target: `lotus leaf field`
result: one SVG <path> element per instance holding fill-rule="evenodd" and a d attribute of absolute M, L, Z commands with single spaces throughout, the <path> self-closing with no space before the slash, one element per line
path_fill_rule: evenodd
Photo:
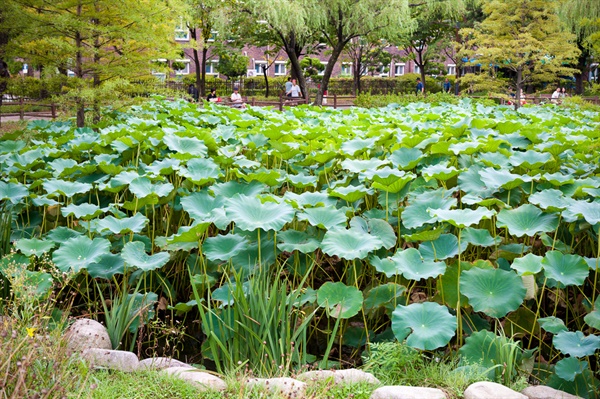
<path fill-rule="evenodd" d="M 418 349 L 460 358 L 462 367 L 483 367 L 502 377 L 508 372 L 499 352 L 511 343 L 519 347 L 515 367 L 539 382 L 587 397 L 596 397 L 600 342 L 600 286 L 598 281 L 600 202 L 599 155 L 600 113 L 552 106 L 513 109 L 463 100 L 456 105 L 419 103 L 375 109 L 334 110 L 301 106 L 279 112 L 262 108 L 234 109 L 213 105 L 197 108 L 193 104 L 156 99 L 123 113 L 114 113 L 97 128 L 75 128 L 69 123 L 32 122 L 29 127 L 35 134 L 29 143 L 5 136 L 0 143 L 0 198 L 12 221 L 12 252 L 1 261 L 0 270 L 8 282 L 21 272 L 35 298 L 46 299 L 52 289 L 76 292 L 72 312 L 90 312 L 110 326 L 123 308 L 146 310 L 111 337 L 114 347 L 133 345 L 139 325 L 168 313 L 197 329 L 203 359 L 221 372 L 247 362 L 255 371 L 290 370 L 311 362 L 323 366 L 356 361 L 368 342 L 396 339 Z M 43 267 L 50 261 L 61 273 Z M 100 299 L 112 299 L 112 305 L 99 305 Z"/>

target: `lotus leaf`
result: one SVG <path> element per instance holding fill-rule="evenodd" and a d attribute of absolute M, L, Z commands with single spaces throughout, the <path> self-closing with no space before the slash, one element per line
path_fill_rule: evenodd
<path fill-rule="evenodd" d="M 406 291 L 406 287 L 395 283 L 386 283 L 372 288 L 367 293 L 364 302 L 364 309 L 369 312 L 374 311 L 383 306 L 387 307 L 390 306 L 394 308 L 400 300 L 402 294 Z"/>
<path fill-rule="evenodd" d="M 509 158 L 509 162 L 514 166 L 521 166 L 527 169 L 537 169 L 549 162 L 553 157 L 548 153 L 543 153 L 531 150 L 528 150 L 524 152 L 516 152 Z"/>
<path fill-rule="evenodd" d="M 501 237 L 492 237 L 489 231 L 485 229 L 478 229 L 469 227 L 464 229 L 461 233 L 461 242 L 465 242 L 477 246 L 488 247 L 500 244 L 501 240 Z"/>
<path fill-rule="evenodd" d="M 445 192 L 441 190 L 436 190 L 434 191 L 428 191 L 418 195 L 404 210 L 401 216 L 403 225 L 410 229 L 420 227 L 426 224 L 433 223 L 438 219 L 431 216 L 428 210 L 449 209 L 456 205 L 456 199 L 450 197 L 451 191 Z"/>
<path fill-rule="evenodd" d="M 563 379 L 567 381 L 574 381 L 577 376 L 581 374 L 588 369 L 589 365 L 588 361 L 580 361 L 579 359 L 572 357 L 568 357 L 558 361 L 555 366 L 555 371 L 558 376 Z"/>
<path fill-rule="evenodd" d="M 534 275 L 538 273 L 542 270 L 542 261 L 543 257 L 539 256 L 529 253 L 523 257 L 517 258 L 512 262 L 511 268 L 517 271 L 518 274 L 522 276 L 530 275 Z"/>
<path fill-rule="evenodd" d="M 104 213 L 104 211 L 94 204 L 88 203 L 83 203 L 79 205 L 71 204 L 65 207 L 61 208 L 61 212 L 65 217 L 68 216 L 73 215 L 78 219 L 89 220 L 98 216 Z"/>
<path fill-rule="evenodd" d="M 497 269 L 488 269 L 472 268 L 461 273 L 460 287 L 461 291 L 468 299 L 474 310 L 482 312 L 489 316 L 498 318 L 503 317 L 510 312 L 515 310 L 522 304 L 525 297 L 526 291 L 521 278 L 517 276 L 514 272 Z"/>
<path fill-rule="evenodd" d="M 419 150 L 420 149 L 403 147 L 395 151 L 391 154 L 389 158 L 394 166 L 401 168 L 399 169 L 408 170 L 413 169 L 419 162 L 423 156 L 423 152 Z"/>
<path fill-rule="evenodd" d="M 297 218 L 300 220 L 306 220 L 313 226 L 323 228 L 329 230 L 338 227 L 345 227 L 347 223 L 347 217 L 343 211 L 332 206 L 328 206 L 326 207 L 318 207 L 305 209 L 303 212 L 297 214 Z"/>
<path fill-rule="evenodd" d="M 355 287 L 351 286 L 347 286 L 341 282 L 325 282 L 317 291 L 317 302 L 319 306 L 325 308 L 330 316 L 337 318 L 347 319 L 356 315 L 362 307 L 363 301 L 363 293 Z"/>
<path fill-rule="evenodd" d="M 16 183 L 0 181 L 0 200 L 9 200 L 12 204 L 16 204 L 22 201 L 23 198 L 29 194 L 28 190 L 26 186 L 20 183 Z"/>
<path fill-rule="evenodd" d="M 510 234 L 520 237 L 525 236 L 533 236 L 537 234 L 556 230 L 558 223 L 558 219 L 556 215 L 549 214 L 545 214 L 538 208 L 533 205 L 525 204 L 516 209 L 510 210 L 505 209 L 499 212 L 497 216 L 497 227 L 507 227 Z"/>
<path fill-rule="evenodd" d="M 35 238 L 30 239 L 22 239 L 18 240 L 15 244 L 15 248 L 19 250 L 23 254 L 27 256 L 34 255 L 39 257 L 39 256 L 48 252 L 55 247 L 55 243 L 52 241 L 42 240 Z"/>
<path fill-rule="evenodd" d="M 63 226 L 56 228 L 52 230 L 47 234 L 47 238 L 56 243 L 63 243 L 67 241 L 72 238 L 77 237 L 82 235 L 82 233 L 68 228 Z"/>
<path fill-rule="evenodd" d="M 551 316 L 538 319 L 538 322 L 541 328 L 553 334 L 557 334 L 563 331 L 567 331 L 568 330 L 564 323 L 564 321 L 554 316 Z"/>
<path fill-rule="evenodd" d="M 72 271 L 76 273 L 82 269 L 86 269 L 90 264 L 98 262 L 102 256 L 109 254 L 110 244 L 108 240 L 100 238 L 95 238 L 92 240 L 85 236 L 78 236 L 69 239 L 60 246 L 53 254 L 53 261 L 61 272 L 68 272 Z"/>
<path fill-rule="evenodd" d="M 566 331 L 562 331 L 553 336 L 553 345 L 564 354 L 570 355 L 578 358 L 593 355 L 600 347 L 600 336 L 592 335 L 585 336 L 581 331 L 572 332 Z"/>
<path fill-rule="evenodd" d="M 147 197 L 151 195 L 155 195 L 159 197 L 166 197 L 173 191 L 174 187 L 171 183 L 154 183 L 146 177 L 137 177 L 132 180 L 129 184 L 129 189 L 135 196 L 139 198 L 143 198 Z"/>
<path fill-rule="evenodd" d="M 243 236 L 234 234 L 229 234 L 227 235 L 219 235 L 215 237 L 210 237 L 205 240 L 202 249 L 208 260 L 219 261 L 227 261 L 247 248 L 249 243 L 247 238 Z"/>
<path fill-rule="evenodd" d="M 214 181 L 219 178 L 222 174 L 219 167 L 210 159 L 198 158 L 193 158 L 187 162 L 186 167 L 181 167 L 179 171 L 180 175 L 187 178 L 196 184 L 201 185 Z"/>
<path fill-rule="evenodd" d="M 425 302 L 421 303 L 414 303 L 407 306 L 398 305 L 392 314 L 392 329 L 396 338 L 401 342 L 406 338 L 406 344 L 411 347 L 423 350 L 433 350 L 447 345 L 455 334 L 457 326 L 457 321 L 455 316 L 451 315 L 446 307 L 432 302 Z"/>
<path fill-rule="evenodd" d="M 421 173 L 424 176 L 426 180 L 436 179 L 440 180 L 445 181 L 457 175 L 460 172 L 456 168 L 452 166 L 448 166 L 446 162 L 446 164 L 439 164 L 428 166 L 422 169 Z"/>
<path fill-rule="evenodd" d="M 431 260 L 424 260 L 418 250 L 414 248 L 408 248 L 404 250 L 397 251 L 391 259 L 394 261 L 394 274 L 386 274 L 388 278 L 395 274 L 402 274 L 406 279 L 418 281 L 422 279 L 434 278 L 445 273 L 446 265 L 444 262 L 438 262 Z"/>
<path fill-rule="evenodd" d="M 493 168 L 485 168 L 479 172 L 481 180 L 489 188 L 497 192 L 501 188 L 510 190 L 515 188 L 526 182 L 530 182 L 532 180 L 531 176 L 514 174 L 505 169 L 497 170 Z"/>
<path fill-rule="evenodd" d="M 565 286 L 576 285 L 582 285 L 589 274 L 589 269 L 587 264 L 583 258 L 578 255 L 564 254 L 559 251 L 548 251 L 545 255 L 541 262 L 546 276 Z"/>
<path fill-rule="evenodd" d="M 179 154 L 186 154 L 190 156 L 199 157 L 205 157 L 207 153 L 207 148 L 203 141 L 193 137 L 180 137 L 174 134 L 165 134 L 163 140 L 170 150 L 175 152 Z"/>
<path fill-rule="evenodd" d="M 573 201 L 568 207 L 568 210 L 571 214 L 576 215 L 581 215 L 589 224 L 593 225 L 597 224 L 600 220 L 600 202 Z"/>
<path fill-rule="evenodd" d="M 44 181 L 42 184 L 49 196 L 63 195 L 66 197 L 70 198 L 77 194 L 82 194 L 87 192 L 92 189 L 92 185 L 87 183 L 74 182 L 62 180 L 53 179 L 53 180 Z"/>
<path fill-rule="evenodd" d="M 118 255 L 114 254 L 107 254 L 100 257 L 97 262 L 88 264 L 87 270 L 91 277 L 96 278 L 101 278 L 105 279 L 110 280 L 116 275 L 125 273 L 125 263 L 122 257 Z"/>
<path fill-rule="evenodd" d="M 291 222 L 294 217 L 295 212 L 291 206 L 285 203 L 261 202 L 259 198 L 242 195 L 237 195 L 227 201 L 226 213 L 229 218 L 235 222 L 237 228 L 248 231 L 253 231 L 257 229 L 262 229 L 266 231 L 273 230 L 277 231 L 281 230 L 286 223 Z"/>
<path fill-rule="evenodd" d="M 103 232 L 101 231 L 108 230 L 114 234 L 123 234 L 131 232 L 136 233 L 140 233 L 150 221 L 141 213 L 137 212 L 133 217 L 117 218 L 113 216 L 108 216 L 98 221 L 96 226 L 98 231 Z"/>
<path fill-rule="evenodd" d="M 152 255 L 147 255 L 144 243 L 137 241 L 129 242 L 122 249 L 121 255 L 125 262 L 130 266 L 136 267 L 144 271 L 150 271 L 158 269 L 164 266 L 169 261 L 170 257 L 168 253 L 162 252 Z"/>
<path fill-rule="evenodd" d="M 314 252 L 320 246 L 320 242 L 314 237 L 305 232 L 294 230 L 287 230 L 277 234 L 277 238 L 279 242 L 277 245 L 278 249 L 289 252 L 298 251 L 306 254 Z"/>
<path fill-rule="evenodd" d="M 323 252 L 331 256 L 337 256 L 343 259 L 351 260 L 358 259 L 362 259 L 367 258 L 368 254 L 384 246 L 382 241 L 377 237 L 364 233 L 363 229 L 353 228 L 348 229 L 339 229 L 329 230 L 325 235 L 320 246 Z"/>
<path fill-rule="evenodd" d="M 562 210 L 568 207 L 571 202 L 572 201 L 565 197 L 562 191 L 554 189 L 546 189 L 539 192 L 532 194 L 529 198 L 529 202 L 536 205 L 540 206 L 540 208 L 549 210 L 553 211 Z"/>
<path fill-rule="evenodd" d="M 429 213 L 440 221 L 444 221 L 449 223 L 456 227 L 463 228 L 468 227 L 475 224 L 476 226 L 483 219 L 490 219 L 496 213 L 483 207 L 480 207 L 475 210 L 469 209 L 450 210 L 440 209 L 430 210 Z"/>
<path fill-rule="evenodd" d="M 424 242 L 419 246 L 419 251 L 424 259 L 429 260 L 442 260 L 454 257 L 459 254 L 458 238 L 452 234 L 442 234 L 436 240 Z M 460 247 L 460 253 L 466 250 L 468 243 L 464 242 L 461 242 Z"/>
<path fill-rule="evenodd" d="M 352 203 L 362 198 L 368 194 L 372 194 L 372 190 L 368 189 L 363 186 L 356 186 L 351 185 L 344 187 L 337 187 L 334 189 L 330 189 L 329 192 L 330 196 L 338 197 L 344 200 Z"/>

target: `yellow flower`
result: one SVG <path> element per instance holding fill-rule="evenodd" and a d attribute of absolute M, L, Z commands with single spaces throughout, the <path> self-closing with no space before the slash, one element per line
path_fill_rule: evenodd
<path fill-rule="evenodd" d="M 27 333 L 29 337 L 33 337 L 35 332 L 38 329 L 34 327 L 29 327 L 31 328 L 26 328 Z"/>

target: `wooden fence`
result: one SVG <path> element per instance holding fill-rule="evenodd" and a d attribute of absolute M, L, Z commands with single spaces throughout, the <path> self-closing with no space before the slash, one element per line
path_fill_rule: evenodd
<path fill-rule="evenodd" d="M 9 117 L 18 116 L 21 121 L 27 116 L 31 117 L 50 118 L 55 119 L 57 116 L 57 104 L 53 103 L 47 103 L 36 101 L 22 97 L 16 99 L 4 100 L 0 99 L 0 124 L 3 117 Z M 35 111 L 31 108 L 43 108 L 43 111 Z M 6 111 L 6 107 L 10 107 L 10 111 Z"/>

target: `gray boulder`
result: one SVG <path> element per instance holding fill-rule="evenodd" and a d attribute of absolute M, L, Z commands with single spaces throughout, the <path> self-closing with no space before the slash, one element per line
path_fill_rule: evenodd
<path fill-rule="evenodd" d="M 464 399 L 528 399 L 527 396 L 515 391 L 500 384 L 492 382 L 478 382 L 470 385 L 464 392 Z"/>
<path fill-rule="evenodd" d="M 580 397 L 546 386 L 540 385 L 527 387 L 520 392 L 530 399 L 580 399 Z"/>
<path fill-rule="evenodd" d="M 109 350 L 113 348 L 106 328 L 101 324 L 94 320 L 88 319 L 80 319 L 70 326 L 65 335 L 67 342 L 67 349 L 72 352 L 81 352 L 87 349 L 96 348 Z"/>
<path fill-rule="evenodd" d="M 159 372 L 171 375 L 191 383 L 199 388 L 206 390 L 222 390 L 226 389 L 226 383 L 221 379 L 211 374 L 189 366 L 185 367 L 169 367 Z"/>
<path fill-rule="evenodd" d="M 150 369 L 157 370 L 161 370 L 172 367 L 191 367 L 191 366 L 178 360 L 170 358 L 164 357 L 157 357 L 155 358 L 148 358 L 140 361 L 138 366 L 140 370 L 146 370 Z"/>
<path fill-rule="evenodd" d="M 349 384 L 367 382 L 365 383 L 380 384 L 380 381 L 371 374 L 357 369 L 347 369 L 345 370 L 320 370 L 304 372 L 297 377 L 298 380 L 306 382 L 311 381 L 319 381 L 328 379 L 332 379 L 337 384 L 344 383 Z"/>
<path fill-rule="evenodd" d="M 137 370 L 139 366 L 139 361 L 136 355 L 132 352 L 116 350 L 110 350 L 95 348 L 90 348 L 83 351 L 82 356 L 84 359 L 91 363 L 92 367 L 99 368 L 104 368 L 126 372 L 132 372 Z"/>
<path fill-rule="evenodd" d="M 304 398 L 306 393 L 306 384 L 298 380 L 291 378 L 281 377 L 283 378 L 258 379 L 260 378 L 249 379 L 247 382 L 247 386 L 251 388 L 256 386 L 263 387 L 271 393 L 278 393 L 286 398 L 293 399 Z"/>
<path fill-rule="evenodd" d="M 447 399 L 446 395 L 442 390 L 434 388 L 403 386 L 384 386 L 375 390 L 370 397 L 370 399 Z"/>

